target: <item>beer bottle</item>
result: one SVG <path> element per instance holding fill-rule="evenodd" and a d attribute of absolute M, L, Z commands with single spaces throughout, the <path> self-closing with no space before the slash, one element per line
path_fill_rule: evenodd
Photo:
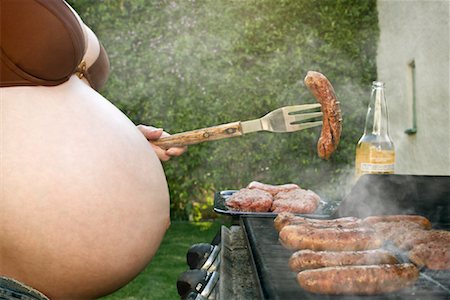
<path fill-rule="evenodd" d="M 388 110 L 384 90 L 384 82 L 374 81 L 372 84 L 372 89 L 365 124 L 364 132 L 357 144 L 356 149 L 355 169 L 356 173 L 356 177 L 366 174 L 390 174 L 394 173 L 395 155 L 394 145 L 389 135 L 388 120 Z"/>

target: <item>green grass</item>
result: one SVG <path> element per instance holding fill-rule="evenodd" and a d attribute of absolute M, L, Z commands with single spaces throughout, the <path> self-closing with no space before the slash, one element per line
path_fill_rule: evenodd
<path fill-rule="evenodd" d="M 146 269 L 127 285 L 111 295 L 101 298 L 103 300 L 129 300 L 134 299 L 143 300 L 147 299 L 149 300 L 162 299 L 167 300 L 179 298 L 176 288 L 176 282 L 179 275 L 188 269 L 186 261 L 186 254 L 190 246 L 197 243 L 210 243 L 225 222 L 219 221 L 214 222 L 173 222 L 167 232 L 156 255 Z"/>

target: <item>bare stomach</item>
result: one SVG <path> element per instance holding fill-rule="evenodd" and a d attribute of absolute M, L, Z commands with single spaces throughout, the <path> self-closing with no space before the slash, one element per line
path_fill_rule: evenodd
<path fill-rule="evenodd" d="M 1 113 L 0 140 L 1 165 L 0 216 L 0 274 L 14 278 L 39 290 L 51 298 L 72 299 L 88 299 L 107 294 L 121 287 L 137 275 L 149 262 L 154 255 L 169 224 L 169 198 L 166 180 L 160 162 L 146 140 L 130 120 L 106 100 L 74 76 L 68 82 L 56 87 L 21 87 L 0 89 Z"/>

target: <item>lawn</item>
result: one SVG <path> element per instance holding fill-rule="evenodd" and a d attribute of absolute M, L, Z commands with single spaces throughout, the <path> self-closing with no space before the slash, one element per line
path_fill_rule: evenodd
<path fill-rule="evenodd" d="M 157 253 L 145 270 L 126 286 L 111 295 L 101 298 L 103 300 L 129 300 L 134 299 L 143 300 L 147 299 L 152 300 L 159 299 L 170 300 L 179 298 L 176 288 L 176 282 L 179 275 L 188 269 L 186 261 L 186 254 L 191 245 L 198 243 L 210 243 L 225 222 L 225 220 L 210 222 L 173 222 L 167 232 Z"/>

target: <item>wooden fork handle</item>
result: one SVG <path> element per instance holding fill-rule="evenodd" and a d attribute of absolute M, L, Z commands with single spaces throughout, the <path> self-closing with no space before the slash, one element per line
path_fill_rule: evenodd
<path fill-rule="evenodd" d="M 238 122 L 234 122 L 215 126 L 181 133 L 174 134 L 170 136 L 161 138 L 155 141 L 152 141 L 152 144 L 156 145 L 162 148 L 167 149 L 171 147 L 180 147 L 199 143 L 203 142 L 216 140 L 238 136 L 243 136 L 241 125 L 239 120 Z"/>

